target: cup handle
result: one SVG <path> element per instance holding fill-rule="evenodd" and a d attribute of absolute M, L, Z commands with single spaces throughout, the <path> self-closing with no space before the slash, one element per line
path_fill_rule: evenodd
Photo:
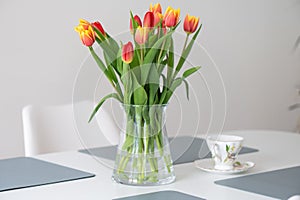
<path fill-rule="evenodd" d="M 218 144 L 214 144 L 213 149 L 215 156 L 219 161 L 220 163 L 222 160 L 222 159 L 219 153 L 220 153 L 220 148 Z"/>

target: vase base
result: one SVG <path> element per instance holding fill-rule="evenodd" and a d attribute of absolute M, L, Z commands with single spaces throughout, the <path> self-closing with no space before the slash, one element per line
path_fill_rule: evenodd
<path fill-rule="evenodd" d="M 164 179 L 157 180 L 156 182 L 150 181 L 138 182 L 137 180 L 133 179 L 122 179 L 119 177 L 113 175 L 112 178 L 112 180 L 116 183 L 127 185 L 136 186 L 155 186 L 171 184 L 171 183 L 175 182 L 176 178 L 176 177 L 173 173 L 172 175 Z"/>

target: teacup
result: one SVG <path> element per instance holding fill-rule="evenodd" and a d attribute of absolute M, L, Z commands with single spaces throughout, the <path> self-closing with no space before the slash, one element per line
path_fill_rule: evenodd
<path fill-rule="evenodd" d="M 207 139 L 207 143 L 212 155 L 212 157 L 214 161 L 214 168 L 220 170 L 229 170 L 233 169 L 235 160 L 236 160 L 238 154 L 242 147 L 243 139 L 243 138 L 239 136 L 229 135 L 216 135 L 214 136 L 209 136 Z"/>

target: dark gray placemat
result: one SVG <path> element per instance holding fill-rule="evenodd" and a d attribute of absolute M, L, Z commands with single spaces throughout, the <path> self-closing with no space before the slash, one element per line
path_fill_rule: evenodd
<path fill-rule="evenodd" d="M 158 191 L 160 192 L 156 192 L 144 194 L 132 196 L 120 198 L 114 199 L 115 200 L 205 200 L 202 198 L 198 197 L 175 191 Z"/>
<path fill-rule="evenodd" d="M 35 186 L 74 180 L 92 177 L 96 175 L 89 173 L 67 167 L 36 159 L 27 157 L 19 157 L 17 158 L 6 159 L 0 160 L 0 191 L 4 191 Z"/>
<path fill-rule="evenodd" d="M 170 146 L 172 158 L 174 162 L 174 164 L 179 164 L 192 162 L 200 158 L 207 158 L 211 157 L 211 155 L 209 151 L 206 143 L 204 139 L 187 136 L 184 136 L 180 137 L 170 138 Z M 117 146 L 108 146 L 104 147 L 101 147 L 82 150 L 78 150 L 80 152 L 93 155 L 102 158 L 113 160 L 115 160 L 115 158 L 117 150 Z M 243 147 L 240 152 L 240 154 L 250 153 L 253 152 L 257 152 L 258 150 L 253 148 L 247 147 Z"/>
<path fill-rule="evenodd" d="M 261 173 L 234 178 L 217 181 L 214 183 L 221 185 L 234 188 L 267 196 L 275 198 L 283 199 L 287 199 L 294 195 L 300 195 L 300 166 L 296 166 L 298 167 L 294 167 Z"/>

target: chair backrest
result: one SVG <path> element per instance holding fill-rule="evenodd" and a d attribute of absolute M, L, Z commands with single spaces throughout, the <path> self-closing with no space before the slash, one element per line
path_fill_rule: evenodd
<path fill-rule="evenodd" d="M 300 200 L 300 193 L 299 195 L 295 195 L 290 197 L 290 198 L 287 199 L 290 200 Z"/>
<path fill-rule="evenodd" d="M 22 113 L 24 138 L 25 156 L 32 156 L 38 154 L 87 148 L 116 144 L 118 140 L 119 131 L 109 113 L 103 109 L 100 109 L 96 117 L 102 120 L 93 120 L 91 123 L 86 123 L 94 105 L 89 101 L 85 101 L 74 104 L 51 106 L 34 106 L 30 105 L 23 108 Z M 103 122 L 98 125 L 99 121 Z"/>

